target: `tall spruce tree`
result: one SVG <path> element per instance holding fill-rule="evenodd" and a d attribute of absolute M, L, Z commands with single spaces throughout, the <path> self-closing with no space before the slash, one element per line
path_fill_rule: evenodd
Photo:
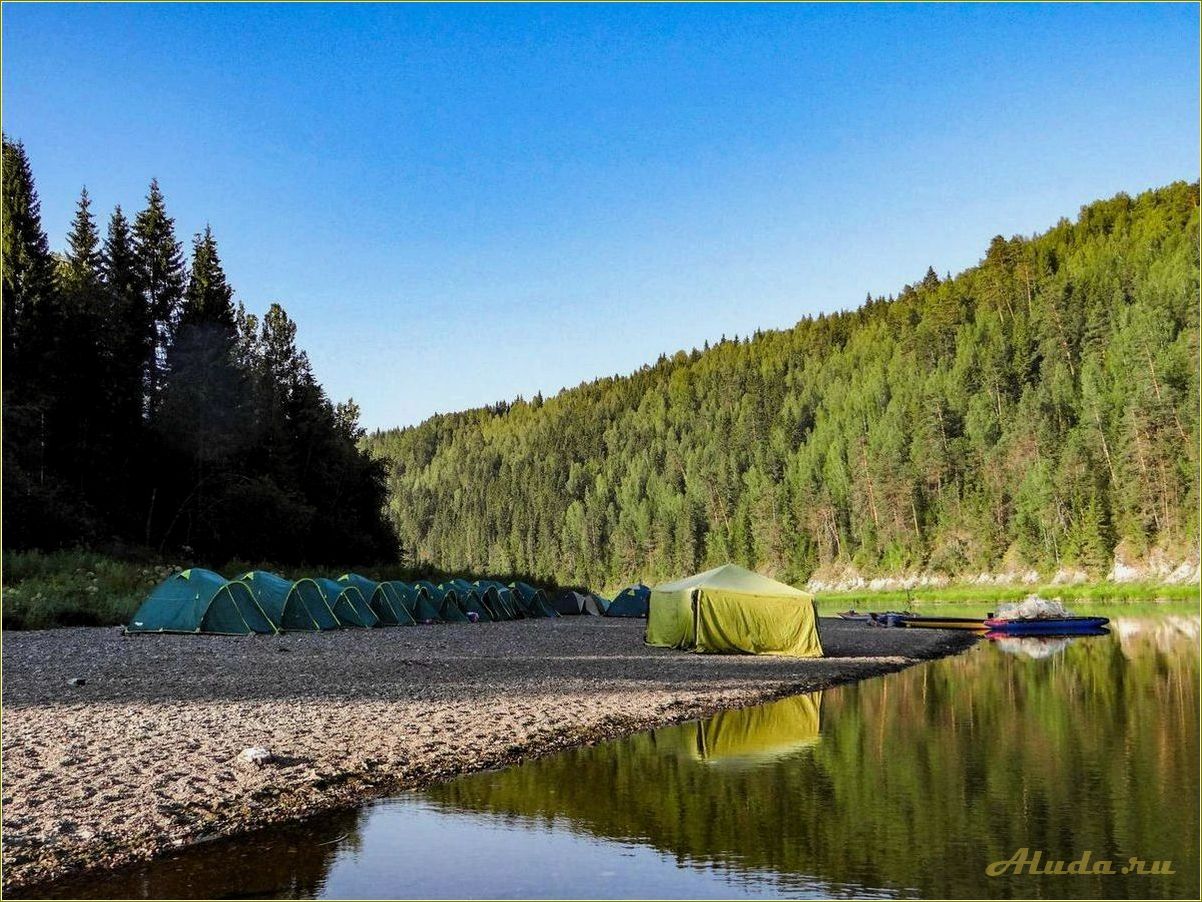
<path fill-rule="evenodd" d="M 62 287 L 65 292 L 81 298 L 94 296 L 100 286 L 102 257 L 99 234 L 91 208 L 91 200 L 86 187 L 81 190 L 72 226 L 67 236 L 67 248 L 60 274 Z"/>
<path fill-rule="evenodd" d="M 55 272 L 47 237 L 41 225 L 40 204 L 26 151 L 22 143 L 3 137 L 3 289 L 5 389 L 16 392 L 15 401 L 29 400 L 23 393 L 36 390 L 41 368 L 38 359 L 45 339 L 52 331 L 51 321 L 55 299 Z"/>
<path fill-rule="evenodd" d="M 111 522 L 120 534 L 129 534 L 146 515 L 142 490 L 142 478 L 153 455 L 145 430 L 146 403 L 144 369 L 151 345 L 148 309 L 141 285 L 130 225 L 118 204 L 110 216 L 100 257 L 101 291 L 101 316 L 96 338 L 103 348 L 105 401 L 104 408 L 110 424 L 109 445 L 110 473 L 105 504 Z"/>
<path fill-rule="evenodd" d="M 232 289 L 227 281 L 211 229 L 194 237 L 190 273 L 166 358 L 160 401 L 151 420 L 168 454 L 168 466 L 160 470 L 160 484 L 170 488 L 165 496 L 176 509 L 167 527 L 169 537 L 176 524 L 185 523 L 184 540 L 191 545 L 197 528 L 221 532 L 226 521 L 236 514 L 227 503 L 236 494 L 228 490 L 229 480 L 238 476 L 231 468 L 234 456 L 250 438 L 243 426 L 247 380 L 237 365 L 238 352 Z M 185 472 L 191 475 L 182 482 L 176 477 Z"/>
<path fill-rule="evenodd" d="M 141 283 L 140 266 L 129 222 L 119 204 L 111 215 L 101 256 L 101 271 L 106 300 L 105 342 L 108 348 L 111 368 L 110 385 L 113 395 L 112 407 L 121 429 L 132 435 L 139 433 L 145 410 L 144 365 L 151 352 L 151 330 L 149 310 Z"/>
<path fill-rule="evenodd" d="M 156 408 L 161 390 L 167 352 L 179 314 L 186 282 L 186 275 L 181 243 L 176 239 L 173 219 L 167 215 L 165 201 L 156 179 L 152 179 L 148 191 L 146 208 L 136 216 L 133 231 L 135 257 L 137 264 L 139 285 L 143 293 L 148 317 L 148 352 L 143 364 L 144 381 L 149 410 Z"/>
<path fill-rule="evenodd" d="M 3 245 L 4 379 L 3 402 L 3 513 L 5 542 L 10 545 L 53 545 L 74 540 L 87 520 L 59 477 L 56 465 L 54 388 L 56 338 L 62 317 L 54 263 L 40 217 L 40 204 L 24 145 L 3 138 Z"/>
<path fill-rule="evenodd" d="M 105 300 L 102 283 L 100 239 L 85 187 L 81 193 L 67 239 L 67 250 L 59 262 L 59 285 L 61 317 L 48 347 L 54 358 L 53 370 L 44 377 L 52 392 L 53 445 L 59 473 L 68 474 L 82 497 L 90 499 L 98 483 L 107 481 L 105 472 L 109 465 L 111 422 L 107 405 L 105 347 L 102 330 L 105 320 Z"/>
<path fill-rule="evenodd" d="M 207 225 L 204 232 L 194 237 L 191 270 L 181 309 L 180 324 L 210 324 L 228 331 L 231 341 L 235 330 L 235 312 L 233 304 L 233 291 L 226 280 L 211 227 Z"/>

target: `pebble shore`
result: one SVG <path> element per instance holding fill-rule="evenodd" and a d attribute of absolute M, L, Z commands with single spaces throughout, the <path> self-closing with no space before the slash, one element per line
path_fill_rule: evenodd
<path fill-rule="evenodd" d="M 3 887 L 6 893 L 36 883 L 160 856 L 193 843 L 289 821 L 464 774 L 786 695 L 879 675 L 964 649 L 975 640 L 961 632 L 877 628 L 831 619 L 819 623 L 827 657 L 818 659 L 700 655 L 643 646 L 644 621 L 566 616 L 558 619 L 242 638 L 153 635 L 123 637 L 117 629 L 96 628 L 6 633 L 3 638 Z M 266 749 L 268 761 L 239 758 L 247 748 Z"/>

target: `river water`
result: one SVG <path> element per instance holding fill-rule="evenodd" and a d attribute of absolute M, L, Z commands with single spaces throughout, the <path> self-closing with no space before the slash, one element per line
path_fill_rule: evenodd
<path fill-rule="evenodd" d="M 567 752 L 501 771 L 474 775 L 298 826 L 200 847 L 170 859 L 99 878 L 51 887 L 62 897 L 284 897 L 549 898 L 911 897 L 1199 898 L 1199 617 L 1196 608 L 1127 616 L 1118 608 L 1109 635 L 1071 640 L 983 641 L 966 653 L 882 677 Z M 987 874 L 989 864 L 1013 859 L 1024 848 L 1030 861 L 1111 861 L 1114 874 Z M 1130 859 L 1167 863 L 1159 874 L 1140 873 Z"/>

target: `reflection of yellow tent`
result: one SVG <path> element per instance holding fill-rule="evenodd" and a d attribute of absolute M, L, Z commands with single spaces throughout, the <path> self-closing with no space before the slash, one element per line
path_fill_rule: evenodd
<path fill-rule="evenodd" d="M 728 564 L 689 578 L 654 588 L 651 593 L 646 640 L 649 645 L 690 649 L 706 652 L 741 653 L 820 657 L 823 653 L 817 628 L 817 616 L 812 595 L 732 564 Z"/>
<path fill-rule="evenodd" d="M 822 692 L 786 698 L 775 702 L 739 710 L 727 710 L 697 724 L 696 755 L 710 763 L 757 763 L 785 756 L 818 741 L 820 730 Z"/>

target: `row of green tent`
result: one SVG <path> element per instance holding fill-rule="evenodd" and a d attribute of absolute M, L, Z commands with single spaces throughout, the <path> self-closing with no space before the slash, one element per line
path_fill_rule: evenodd
<path fill-rule="evenodd" d="M 414 625 L 419 623 L 496 621 L 559 616 L 543 590 L 518 581 L 507 585 L 497 581 L 453 579 L 438 586 L 427 580 L 410 583 L 399 581 L 376 582 L 351 572 L 336 579 L 304 578 L 292 581 L 264 571 L 253 571 L 231 580 L 211 570 L 193 568 L 171 576 L 154 589 L 135 614 L 127 628 L 128 632 L 199 633 L 230 635 Z"/>

